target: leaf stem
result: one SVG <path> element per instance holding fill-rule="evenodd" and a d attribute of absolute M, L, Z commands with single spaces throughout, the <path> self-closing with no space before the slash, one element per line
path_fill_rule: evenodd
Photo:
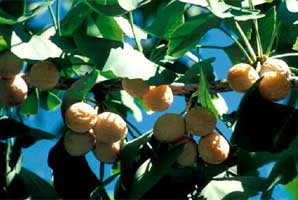
<path fill-rule="evenodd" d="M 48 8 L 52 21 L 54 26 L 57 32 L 58 28 L 57 21 L 53 10 L 52 7 L 51 3 L 49 6 L 48 4 Z M 45 0 L 48 2 L 50 2 L 50 0 Z"/>
<path fill-rule="evenodd" d="M 237 21 L 235 21 L 235 24 L 238 31 L 240 35 L 247 47 L 250 54 L 252 58 L 253 63 L 257 61 L 257 57 L 250 43 L 241 27 Z"/>
<path fill-rule="evenodd" d="M 293 57 L 298 56 L 298 53 L 284 53 L 286 54 L 281 54 L 275 55 L 269 58 L 272 59 L 280 58 L 287 57 Z"/>
<path fill-rule="evenodd" d="M 131 27 L 131 28 L 133 35 L 137 48 L 140 52 L 144 52 L 143 51 L 140 41 L 137 37 L 136 32 L 134 27 L 133 16 L 132 12 L 129 12 L 129 20 L 128 20 Z"/>
<path fill-rule="evenodd" d="M 59 36 L 61 36 L 61 32 L 60 19 L 60 10 L 61 4 L 60 0 L 56 0 L 56 10 L 57 24 L 57 28 Z"/>

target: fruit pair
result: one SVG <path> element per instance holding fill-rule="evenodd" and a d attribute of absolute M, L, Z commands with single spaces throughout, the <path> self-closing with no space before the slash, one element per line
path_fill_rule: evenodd
<path fill-rule="evenodd" d="M 279 59 L 270 59 L 270 58 L 264 62 L 259 69 L 259 74 L 251 65 L 244 63 L 236 64 L 229 70 L 227 79 L 230 86 L 234 91 L 240 92 L 244 93 L 255 83 L 258 78 L 259 80 L 259 75 L 262 76 L 262 80 L 261 80 L 258 88 L 260 93 L 264 99 L 271 101 L 277 101 L 285 98 L 288 94 L 291 88 L 291 84 L 289 79 L 290 77 L 290 72 L 289 68 L 285 62 Z"/>
<path fill-rule="evenodd" d="M 171 88 L 167 85 L 153 86 L 149 86 L 144 80 L 140 79 L 132 79 L 124 78 L 122 81 L 122 86 L 125 91 L 133 97 L 142 98 L 143 102 L 144 105 L 149 109 L 156 112 L 160 112 L 165 110 L 169 108 L 173 101 L 173 94 Z"/>
<path fill-rule="evenodd" d="M 72 130 L 73 134 L 83 135 L 75 138 L 85 137 L 85 141 L 90 139 L 90 134 L 93 142 L 80 142 L 78 138 L 74 143 L 79 145 L 67 145 L 72 146 L 65 149 L 72 155 L 75 156 L 84 155 L 93 148 L 93 152 L 97 159 L 103 162 L 112 163 L 116 161 L 121 147 L 121 141 L 125 136 L 127 132 L 127 128 L 126 123 L 120 116 L 114 113 L 108 112 L 104 112 L 98 115 L 96 111 L 93 107 L 86 103 L 82 102 L 78 102 L 73 104 L 66 110 L 65 117 L 65 122 L 68 127 Z M 65 136 L 65 146 L 67 144 L 69 139 Z M 87 147 L 82 148 L 81 145 L 85 145 Z M 74 148 L 76 150 L 71 151 L 70 148 Z M 82 149 L 85 151 L 80 151 L 76 149 Z"/>

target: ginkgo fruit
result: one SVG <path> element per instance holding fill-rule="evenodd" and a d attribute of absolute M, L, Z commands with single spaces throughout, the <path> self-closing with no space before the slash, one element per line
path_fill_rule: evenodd
<path fill-rule="evenodd" d="M 1 104 L 8 107 L 15 106 L 19 105 L 20 104 L 26 100 L 28 92 L 28 87 L 26 83 L 22 77 L 20 76 L 22 75 L 18 75 L 12 78 L 0 80 L 0 100 Z"/>
<path fill-rule="evenodd" d="M 123 118 L 119 115 L 115 113 L 109 112 L 102 112 L 104 113 L 100 113 L 97 117 L 97 121 L 94 127 L 93 128 L 94 132 L 96 135 L 96 140 L 97 142 L 106 143 L 113 143 L 122 139 L 126 136 L 128 130 L 127 125 Z"/>
<path fill-rule="evenodd" d="M 211 133 L 207 135 L 200 138 L 198 145 L 199 156 L 201 157 L 204 162 L 211 164 L 219 164 L 225 161 L 228 157 L 230 150 L 230 146 L 226 139 L 221 135 L 217 133 Z"/>
<path fill-rule="evenodd" d="M 171 88 L 167 85 L 161 85 L 159 86 L 151 86 L 149 90 L 142 96 L 143 102 L 144 105 L 149 109 L 156 112 L 160 112 L 165 110 L 169 108 L 173 101 L 173 94 Z"/>
<path fill-rule="evenodd" d="M 30 83 L 35 87 L 41 89 L 50 89 L 55 87 L 59 81 L 60 75 L 59 76 L 59 71 L 56 65 L 49 61 L 42 61 L 37 63 L 32 66 L 29 72 Z"/>
<path fill-rule="evenodd" d="M 259 77 L 259 76 L 257 72 L 251 65 L 244 63 L 240 63 L 235 65 L 229 69 L 227 79 L 231 89 L 237 92 L 241 92 L 243 93 L 247 91 L 256 81 Z"/>
<path fill-rule="evenodd" d="M 187 112 L 187 113 L 185 117 L 186 129 L 188 131 L 196 135 L 203 136 L 208 134 L 212 132 L 216 126 L 216 119 L 214 115 L 207 109 L 203 107 L 197 106 L 192 108 Z"/>
<path fill-rule="evenodd" d="M 183 117 L 177 114 L 173 113 L 167 113 L 158 118 L 154 125 L 153 131 L 153 135 L 158 141 L 163 142 L 173 142 L 177 140 L 182 137 L 183 137 L 185 130 L 185 123 Z"/>
<path fill-rule="evenodd" d="M 88 132 L 85 134 L 78 133 L 71 131 L 67 131 L 64 136 L 63 141 L 63 142 L 65 149 L 70 155 L 75 156 L 82 156 L 89 152 L 94 147 L 95 143 L 95 135 L 91 134 L 93 133 Z"/>
<path fill-rule="evenodd" d="M 135 97 L 141 98 L 145 93 L 149 91 L 149 86 L 144 80 L 139 78 L 135 79 L 131 79 L 126 78 L 122 79 L 122 86 L 125 91 L 132 96 Z"/>
<path fill-rule="evenodd" d="M 5 78 L 11 78 L 15 76 L 21 72 L 23 64 L 23 60 L 10 51 L 6 50 L 6 51 L 0 53 L 0 77 Z"/>
<path fill-rule="evenodd" d="M 98 160 L 105 163 L 115 163 L 117 160 L 120 154 L 121 148 L 121 141 L 116 141 L 118 142 L 110 143 L 104 143 L 96 142 L 96 145 L 94 150 L 93 151 L 94 155 L 96 158 Z"/>
<path fill-rule="evenodd" d="M 194 165 L 194 164 L 197 160 L 197 151 L 198 153 L 196 141 L 191 137 L 189 136 L 184 136 L 179 143 L 179 144 L 182 143 L 184 144 L 183 149 L 181 153 L 178 157 L 177 159 L 177 163 L 181 166 L 186 167 L 190 167 Z"/>
<path fill-rule="evenodd" d="M 68 107 L 68 108 L 65 113 L 65 122 L 68 127 L 72 130 L 79 133 L 84 133 L 86 132 L 94 126 L 97 120 L 97 113 L 95 109 L 93 107 L 86 103 L 82 102 L 77 102 Z"/>
<path fill-rule="evenodd" d="M 277 72 L 286 77 L 287 78 L 289 78 L 291 74 L 290 70 L 286 62 L 280 59 L 267 59 L 261 66 L 259 74 L 262 75 L 267 72 Z"/>
<path fill-rule="evenodd" d="M 291 89 L 291 83 L 289 79 L 285 76 L 278 72 L 270 71 L 272 72 L 267 72 L 263 74 L 263 77 L 258 87 L 260 93 L 263 98 L 268 100 L 271 101 L 277 101 L 282 99 L 286 97 Z"/>

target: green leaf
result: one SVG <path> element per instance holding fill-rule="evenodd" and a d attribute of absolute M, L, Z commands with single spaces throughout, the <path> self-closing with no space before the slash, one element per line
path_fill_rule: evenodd
<path fill-rule="evenodd" d="M 157 37 L 162 38 L 168 39 L 171 34 L 176 30 L 178 26 L 184 23 L 184 16 L 185 4 L 178 1 L 174 1 L 166 4 L 161 5 L 161 6 L 158 10 L 157 14 L 154 20 L 151 25 L 147 28 L 146 27 L 146 31 L 157 36 Z"/>
<path fill-rule="evenodd" d="M 84 76 L 72 84 L 66 92 L 65 92 L 62 105 L 62 113 L 64 113 L 63 111 L 69 107 L 73 103 L 82 101 L 95 84 L 97 79 L 98 74 L 99 73 L 95 70 L 90 73 Z"/>
<path fill-rule="evenodd" d="M 137 170 L 133 181 L 128 190 L 128 198 L 139 199 L 156 184 L 161 178 L 167 174 L 168 174 L 171 169 L 172 164 L 175 162 L 178 156 L 181 152 L 183 147 L 183 145 L 179 145 L 159 156 L 158 162 L 155 162 L 151 159 L 147 159 Z"/>
<path fill-rule="evenodd" d="M 158 70 L 154 76 L 152 77 L 147 81 L 149 85 L 156 85 L 171 84 L 175 80 L 177 76 L 176 73 L 170 70 L 166 69 L 161 69 L 163 70 Z"/>
<path fill-rule="evenodd" d="M 298 51 L 298 38 L 297 36 L 295 43 L 293 45 L 292 49 L 296 51 Z"/>
<path fill-rule="evenodd" d="M 34 115 L 38 113 L 39 105 L 39 97 L 38 90 L 35 89 L 30 93 L 25 102 L 21 104 L 20 109 L 20 114 L 25 115 Z"/>
<path fill-rule="evenodd" d="M 276 9 L 277 8 L 273 7 L 271 9 L 266 12 L 266 16 L 258 21 L 259 33 L 263 49 L 267 49 L 268 48 L 272 38 L 273 37 L 275 36 L 276 22 Z"/>
<path fill-rule="evenodd" d="M 172 56 L 175 57 L 179 57 L 183 55 L 185 53 L 196 46 L 198 42 L 210 28 L 213 28 L 219 25 L 220 20 L 213 15 L 211 14 L 202 14 L 197 17 L 186 22 L 180 26 L 170 35 L 170 39 L 169 41 L 167 54 Z"/>
<path fill-rule="evenodd" d="M 108 58 L 111 50 L 113 48 L 121 47 L 122 43 L 116 41 L 105 39 L 87 36 L 79 35 L 74 35 L 74 40 L 79 52 L 86 56 L 90 58 L 94 65 L 95 65 L 99 68 L 97 69 L 102 69 Z"/>
<path fill-rule="evenodd" d="M 78 3 L 80 4 L 77 4 L 73 7 L 71 9 L 67 14 L 63 20 L 61 22 L 61 32 L 62 36 L 71 36 L 75 33 L 79 31 L 82 26 L 84 22 L 87 18 L 92 12 L 92 11 L 87 5 L 83 3 Z"/>
<path fill-rule="evenodd" d="M 74 53 L 77 49 L 77 47 L 74 41 L 73 37 L 66 37 L 54 35 L 54 36 L 49 37 L 51 38 L 49 39 L 60 48 L 66 53 Z"/>
<path fill-rule="evenodd" d="M 288 147 L 290 143 L 298 134 L 298 125 L 296 122 L 298 119 L 298 114 L 297 110 L 291 107 L 268 101 L 262 98 L 258 90 L 259 81 L 252 86 L 242 99 L 238 109 L 238 120 L 231 139 L 232 144 L 237 144 L 238 146 L 250 151 L 262 151 L 279 152 Z"/>
<path fill-rule="evenodd" d="M 118 0 L 119 5 L 124 9 L 128 11 L 132 11 L 146 4 L 147 3 L 148 3 L 152 0 L 144 0 L 146 1 L 142 0 Z"/>
<path fill-rule="evenodd" d="M 57 94 L 56 94 L 52 91 L 47 91 L 41 95 L 41 99 L 42 103 L 41 105 L 47 110 L 50 111 L 57 109 L 62 103 L 62 101 Z"/>
<path fill-rule="evenodd" d="M 215 106 L 213 102 L 213 98 L 215 98 L 209 92 L 209 86 L 208 81 L 206 75 L 206 71 L 210 65 L 206 65 L 206 63 L 202 63 L 201 66 L 200 70 L 200 74 L 199 91 L 198 89 L 199 95 L 198 95 L 201 105 L 206 108 L 214 114 L 214 116 L 219 117 L 220 115 Z"/>
<path fill-rule="evenodd" d="M 123 33 L 121 29 L 116 21 L 113 17 L 107 16 L 101 14 L 97 14 L 90 17 L 98 31 L 97 36 L 100 35 L 104 38 L 107 39 L 123 42 Z M 88 28 L 89 30 L 89 25 Z M 90 36 L 92 36 L 91 34 Z"/>
<path fill-rule="evenodd" d="M 16 23 L 16 21 L 12 19 L 10 19 L 0 16 L 0 24 L 3 24 L 12 25 Z"/>
<path fill-rule="evenodd" d="M 298 178 L 295 178 L 294 180 L 290 182 L 286 185 L 284 187 L 288 190 L 291 195 L 293 199 L 294 200 L 298 200 L 298 189 L 297 191 L 298 185 Z"/>
<path fill-rule="evenodd" d="M 124 14 L 128 12 L 120 6 L 117 1 L 108 1 L 111 2 L 104 5 L 102 5 L 102 2 L 96 3 L 98 2 L 94 2 L 94 0 L 87 0 L 86 4 L 90 7 L 93 8 L 91 9 L 97 13 L 99 13 L 108 16 L 119 16 Z"/>

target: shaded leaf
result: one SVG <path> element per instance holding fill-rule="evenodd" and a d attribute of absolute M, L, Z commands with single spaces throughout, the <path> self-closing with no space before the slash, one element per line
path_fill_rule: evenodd
<path fill-rule="evenodd" d="M 77 48 L 75 43 L 73 37 L 66 37 L 60 36 L 54 35 L 56 36 L 52 36 L 51 35 L 50 40 L 60 48 L 66 53 L 73 53 L 75 52 Z"/>
<path fill-rule="evenodd" d="M 105 180 L 91 192 L 89 199 L 98 199 L 100 198 L 105 186 L 106 186 L 116 179 L 119 175 L 120 174 L 114 174 L 112 175 Z"/>
<path fill-rule="evenodd" d="M 258 22 L 259 33 L 263 49 L 267 49 L 268 48 L 272 38 L 274 36 L 276 29 L 276 8 L 274 7 L 272 8 L 266 12 L 266 16 L 265 17 L 260 19 Z"/>
<path fill-rule="evenodd" d="M 124 14 L 128 12 L 120 6 L 117 1 L 113 1 L 112 3 L 109 3 L 105 5 L 99 4 L 101 3 L 94 2 L 94 0 L 87 0 L 89 5 L 92 6 L 93 10 L 94 10 L 98 13 L 100 13 L 107 16 L 119 16 Z"/>
<path fill-rule="evenodd" d="M 298 200 L 298 189 L 297 191 L 298 185 L 298 178 L 295 179 L 287 184 L 288 185 L 283 186 L 288 190 L 288 193 L 289 191 L 291 195 L 293 199 L 294 200 Z"/>

